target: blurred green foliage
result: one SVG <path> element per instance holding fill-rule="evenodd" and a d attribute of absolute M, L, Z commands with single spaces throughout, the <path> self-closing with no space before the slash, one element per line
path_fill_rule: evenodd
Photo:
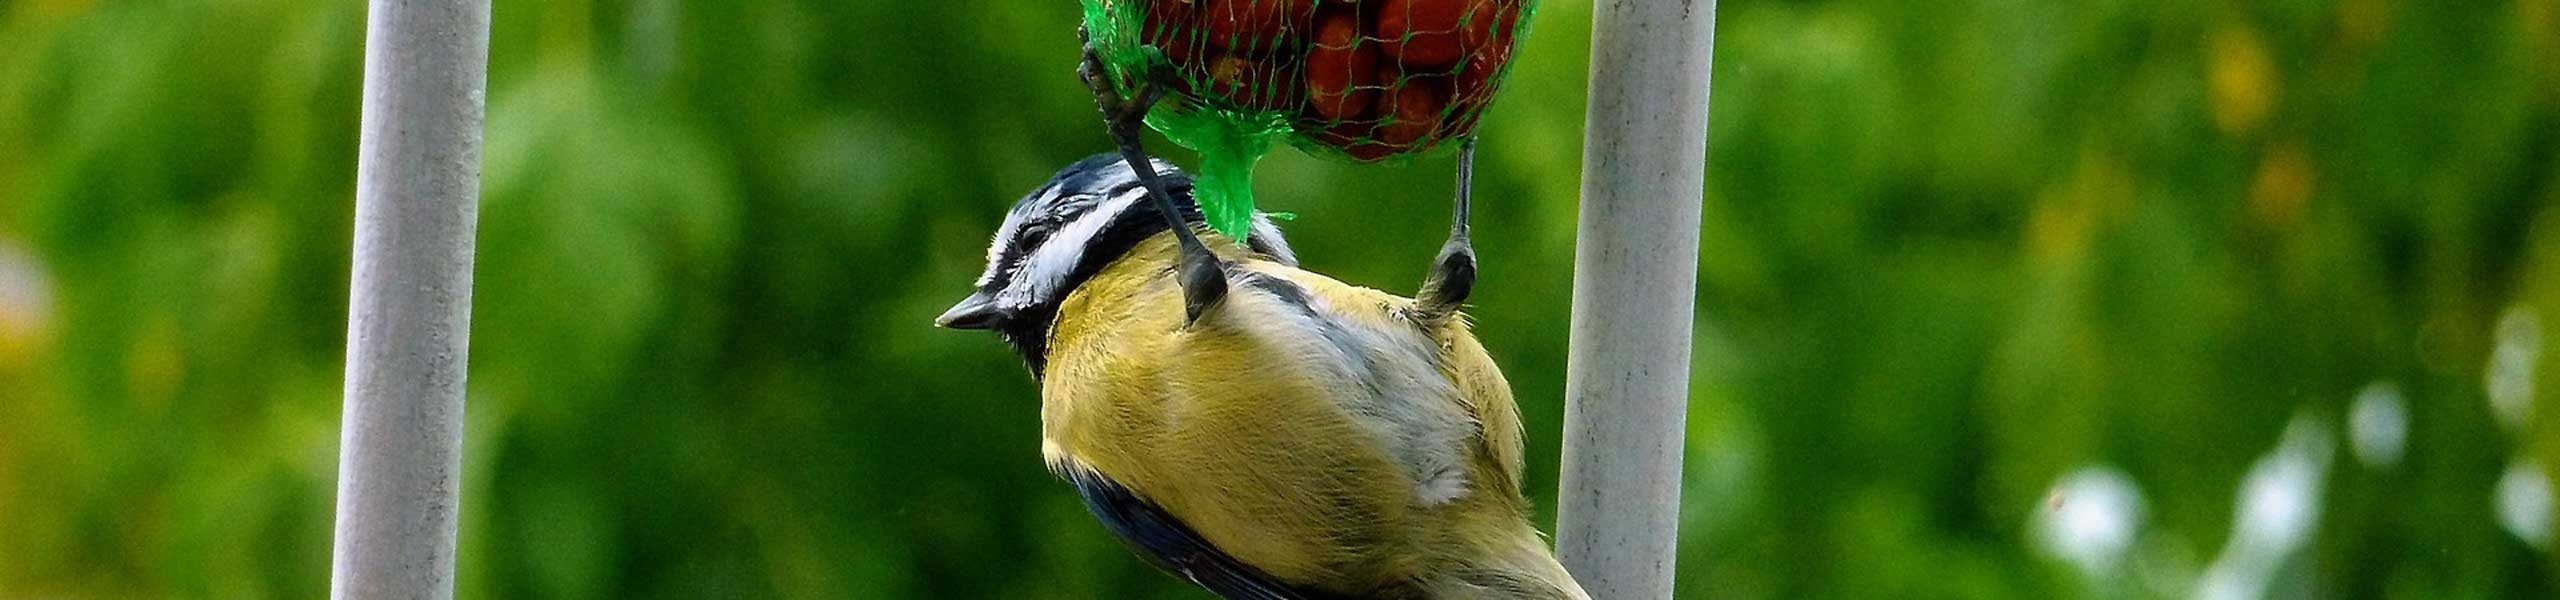
<path fill-rule="evenodd" d="M 2285 555 L 2267 597 L 2520 598 L 2560 595 L 2548 490 L 2560 443 L 2559 394 L 2560 251 L 2560 1 L 1946 2 L 1732 0 L 1722 4 L 1680 577 L 1682 597 L 2187 597 L 2249 526 L 2243 479 L 2297 418 L 2322 432 L 2308 546 Z M 1001 211 L 1058 166 L 1106 148 L 1095 112 L 1073 76 L 1075 3 L 569 1 L 496 4 L 462 533 L 464 597 L 1199 598 L 1125 554 L 1039 466 L 1033 382 L 994 340 L 926 326 L 971 281 Z M 20 0 L 0 4 L 0 597 L 320 597 L 326 591 L 363 26 L 361 2 Z M 1530 425 L 1532 495 L 1552 504 L 1591 6 L 1551 0 L 1485 133 L 1477 239 L 1486 263 L 1477 330 L 1512 378 Z M 1258 177 L 1265 207 L 1299 213 L 1291 234 L 1310 267 L 1351 281 L 1406 291 L 1438 244 L 1450 182 L 1446 156 L 1396 168 L 1333 164 L 1282 151 Z M 2082 571 L 2047 547 L 2031 523 L 2072 508 L 2054 482 L 2087 467 L 2123 473 L 2143 506 L 2115 568 Z M 2396 390 L 2405 411 L 2405 458 L 2378 461 L 2350 443 L 2350 401 L 2363 389 Z M 2527 408 L 2502 423 L 2487 390 L 2504 384 Z M 2501 496 L 2540 490 L 2541 507 Z"/>

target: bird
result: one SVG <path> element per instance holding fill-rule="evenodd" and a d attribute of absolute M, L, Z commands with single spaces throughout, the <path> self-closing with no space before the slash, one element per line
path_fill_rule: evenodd
<path fill-rule="evenodd" d="M 1040 386 L 1041 452 L 1050 469 L 1073 488 L 1096 519 L 1147 561 L 1226 599 L 1474 599 L 1589 600 L 1529 519 L 1530 504 L 1522 494 L 1522 423 L 1508 384 L 1460 311 L 1477 277 L 1465 222 L 1471 154 L 1462 155 L 1460 193 L 1451 234 L 1414 299 L 1351 285 L 1305 269 L 1268 215 L 1256 214 L 1240 242 L 1203 229 L 1186 174 L 1159 160 L 1143 173 L 1118 155 L 1095 156 L 1071 165 L 1016 203 L 997 230 L 973 291 L 935 320 L 943 328 L 992 331 L 1018 354 Z M 1190 251 L 1210 252 L 1215 291 L 1204 293 L 1186 270 Z"/>

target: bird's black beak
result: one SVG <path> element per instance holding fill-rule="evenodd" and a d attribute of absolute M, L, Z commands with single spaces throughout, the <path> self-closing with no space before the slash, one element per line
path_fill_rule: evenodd
<path fill-rule="evenodd" d="M 1003 314 L 997 307 L 994 298 L 988 293 L 980 292 L 973 294 L 956 304 L 935 319 L 935 325 L 944 328 L 970 330 L 979 330 L 992 328 Z"/>

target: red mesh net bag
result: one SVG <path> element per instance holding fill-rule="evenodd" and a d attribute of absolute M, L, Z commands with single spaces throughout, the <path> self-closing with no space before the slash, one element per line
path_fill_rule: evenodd
<path fill-rule="evenodd" d="M 1417 155 L 1470 136 L 1493 100 L 1536 7 L 1536 0 L 1082 0 L 1088 38 L 1111 80 L 1126 94 L 1157 73 L 1173 87 L 1174 97 L 1149 114 L 1148 123 L 1176 143 L 1201 153 L 1196 193 L 1212 227 L 1233 236 L 1241 234 L 1252 212 L 1250 170 L 1275 141 L 1286 141 L 1314 154 L 1370 162 Z"/>

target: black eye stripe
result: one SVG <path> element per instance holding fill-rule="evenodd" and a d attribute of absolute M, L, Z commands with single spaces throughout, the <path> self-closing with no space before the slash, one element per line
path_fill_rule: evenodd
<path fill-rule="evenodd" d="M 1105 197 L 1093 194 L 1075 193 L 1056 198 L 1050 209 L 1029 216 L 1020 223 L 1009 243 L 1005 245 L 997 272 L 1008 278 L 1015 274 L 1036 250 L 1072 221 L 1067 215 L 1083 216 L 1093 208 Z"/>
<path fill-rule="evenodd" d="M 1132 171 L 1113 156 L 1097 156 L 1067 168 L 1038 190 L 1020 200 L 1007 215 L 1007 223 L 995 241 L 982 285 L 999 288 L 1014 285 L 1024 270 L 1033 268 L 1043 246 L 1072 243 L 1082 248 L 1052 250 L 1090 258 L 1096 255 L 1117 256 L 1146 234 L 1163 231 L 1160 217 L 1144 195 L 1147 191 Z M 1159 163 L 1158 170 L 1177 204 L 1187 204 L 1193 181 L 1169 164 Z M 1080 272 L 1090 269 L 1081 258 L 1070 270 Z M 1077 240 L 1060 240 L 1067 235 L 1079 236 Z M 1112 214 L 1098 214 L 1110 206 Z M 1181 207 L 1187 214 L 1197 209 Z M 1090 226 L 1091 233 L 1078 228 Z"/>

